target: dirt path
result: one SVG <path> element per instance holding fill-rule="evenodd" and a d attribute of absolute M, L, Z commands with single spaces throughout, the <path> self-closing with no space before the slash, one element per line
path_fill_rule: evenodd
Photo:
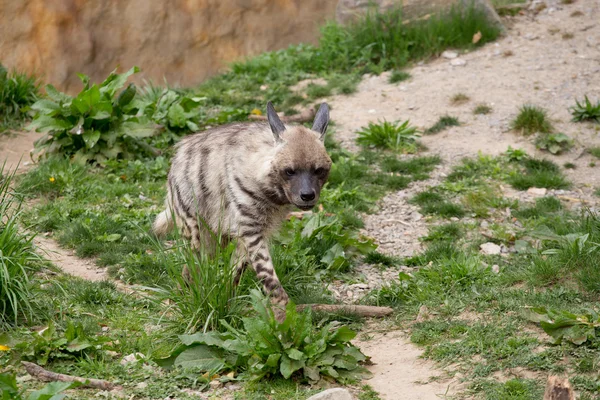
<path fill-rule="evenodd" d="M 600 145 L 600 133 L 597 125 L 571 123 L 568 108 L 587 93 L 594 99 L 600 92 L 600 1 L 578 1 L 571 5 L 564 5 L 557 1 L 548 1 L 546 9 L 536 16 L 530 14 L 518 17 L 504 38 L 479 50 L 458 56 L 467 63 L 463 66 L 452 66 L 449 59 L 443 58 L 409 69 L 412 79 L 395 85 L 388 83 L 389 73 L 364 78 L 355 94 L 328 99 L 332 106 L 332 116 L 338 126 L 336 138 L 347 148 L 356 150 L 355 132 L 372 120 L 408 120 L 422 129 L 432 126 L 440 116 L 446 114 L 458 117 L 462 124 L 436 135 L 423 137 L 422 141 L 428 148 L 430 154 L 439 154 L 445 162 L 428 181 L 414 183 L 405 190 L 389 194 L 380 201 L 380 212 L 366 216 L 365 233 L 375 238 L 381 251 L 402 256 L 412 255 L 420 249 L 419 237 L 427 233 L 427 225 L 417 209 L 405 201 L 416 193 L 441 181 L 452 165 L 464 157 L 483 154 L 497 155 L 506 151 L 508 146 L 525 149 L 529 154 L 549 158 L 560 165 L 572 161 L 578 169 L 564 171 L 577 187 L 566 196 L 597 202 L 592 190 L 600 186 L 600 171 L 589 164 L 595 159 L 584 152 L 585 148 Z M 459 389 L 456 381 L 430 380 L 436 376 L 446 376 L 433 363 L 420 359 L 421 351 L 413 345 L 402 331 L 375 335 L 372 340 L 357 343 L 376 365 L 369 367 L 375 376 L 367 382 L 385 399 L 435 399 L 444 398 Z M 509 126 L 519 107 L 527 103 L 545 107 L 556 129 L 575 139 L 575 148 L 558 157 L 539 152 L 533 143 L 534 138 L 525 138 L 511 131 Z M 474 115 L 473 110 L 480 102 L 489 105 L 494 111 L 488 115 Z M 471 99 L 464 104 L 451 105 L 451 97 L 458 93 L 464 93 Z M 526 194 L 520 193 L 521 198 L 527 200 Z"/>
<path fill-rule="evenodd" d="M 29 167 L 32 163 L 29 155 L 35 141 L 42 136 L 42 134 L 33 132 L 12 132 L 10 133 L 4 133 L 0 134 L 0 165 L 6 161 L 5 170 L 12 170 L 18 166 L 21 171 Z"/>

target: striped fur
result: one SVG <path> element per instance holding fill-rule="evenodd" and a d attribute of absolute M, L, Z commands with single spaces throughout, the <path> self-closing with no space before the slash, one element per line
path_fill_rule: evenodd
<path fill-rule="evenodd" d="M 285 307 L 288 297 L 275 272 L 268 247 L 268 239 L 294 205 L 306 210 L 312 208 L 317 203 L 321 189 L 327 179 L 331 164 L 323 143 L 329 117 L 327 104 L 322 104 L 316 116 L 312 130 L 301 126 L 285 126 L 279 119 L 269 102 L 267 109 L 270 124 L 233 124 L 219 127 L 186 137 L 177 146 L 168 177 L 167 189 L 166 210 L 158 215 L 153 225 L 154 233 L 161 235 L 166 234 L 176 224 L 196 249 L 209 252 L 218 244 L 213 242 L 211 232 L 219 232 L 226 237 L 237 239 L 239 260 L 237 281 L 246 266 L 251 265 L 266 291 L 271 294 L 274 303 Z"/>

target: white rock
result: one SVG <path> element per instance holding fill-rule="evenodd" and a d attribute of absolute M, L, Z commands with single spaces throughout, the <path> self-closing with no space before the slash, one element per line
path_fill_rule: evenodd
<path fill-rule="evenodd" d="M 547 192 L 547 189 L 545 188 L 538 188 L 532 187 L 527 190 L 528 195 L 529 194 L 535 196 L 545 196 Z"/>
<path fill-rule="evenodd" d="M 120 362 L 121 365 L 125 365 L 130 363 L 135 362 L 139 359 L 143 359 L 146 357 L 141 353 L 133 353 L 123 357 L 123 358 Z"/>
<path fill-rule="evenodd" d="M 480 244 L 480 249 L 483 254 L 492 255 L 497 255 L 501 253 L 501 248 L 500 246 L 496 244 L 491 242 L 488 242 L 481 245 Z"/>
<path fill-rule="evenodd" d="M 331 388 L 333 389 L 328 389 L 322 392 L 312 396 L 306 400 L 354 400 L 351 394 L 348 390 L 340 388 Z"/>
<path fill-rule="evenodd" d="M 495 264 L 494 264 L 491 269 L 493 270 L 491 271 L 497 274 L 500 272 L 500 268 L 499 265 Z"/>
<path fill-rule="evenodd" d="M 458 53 L 451 51 L 444 51 L 441 56 L 447 59 L 454 59 L 458 57 Z"/>
<path fill-rule="evenodd" d="M 210 388 L 214 390 L 219 388 L 224 384 L 218 380 L 213 380 L 209 382 L 209 384 Z"/>
<path fill-rule="evenodd" d="M 148 384 L 149 383 L 143 382 L 141 382 L 136 385 L 136 389 L 140 389 L 142 390 L 146 388 L 147 388 Z"/>
<path fill-rule="evenodd" d="M 450 65 L 455 66 L 465 66 L 467 62 L 464 60 L 459 58 L 455 58 L 450 61 Z"/>

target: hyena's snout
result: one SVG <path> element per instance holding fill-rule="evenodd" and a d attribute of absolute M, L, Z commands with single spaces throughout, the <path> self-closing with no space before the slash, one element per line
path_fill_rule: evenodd
<path fill-rule="evenodd" d="M 318 178 L 309 172 L 301 172 L 292 183 L 291 188 L 291 202 L 299 208 L 305 210 L 312 209 L 317 203 L 320 197 L 321 185 Z"/>

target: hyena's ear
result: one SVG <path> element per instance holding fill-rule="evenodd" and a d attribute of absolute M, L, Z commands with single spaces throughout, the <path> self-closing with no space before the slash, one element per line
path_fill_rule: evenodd
<path fill-rule="evenodd" d="M 326 130 L 328 126 L 329 120 L 329 108 L 326 103 L 322 103 L 319 108 L 315 117 L 312 129 L 314 131 L 320 133 L 320 140 L 324 142 Z"/>
<path fill-rule="evenodd" d="M 282 142 L 281 133 L 286 129 L 284 125 L 278 116 L 271 102 L 267 102 L 267 113 L 268 121 L 275 138 L 276 143 Z"/>

